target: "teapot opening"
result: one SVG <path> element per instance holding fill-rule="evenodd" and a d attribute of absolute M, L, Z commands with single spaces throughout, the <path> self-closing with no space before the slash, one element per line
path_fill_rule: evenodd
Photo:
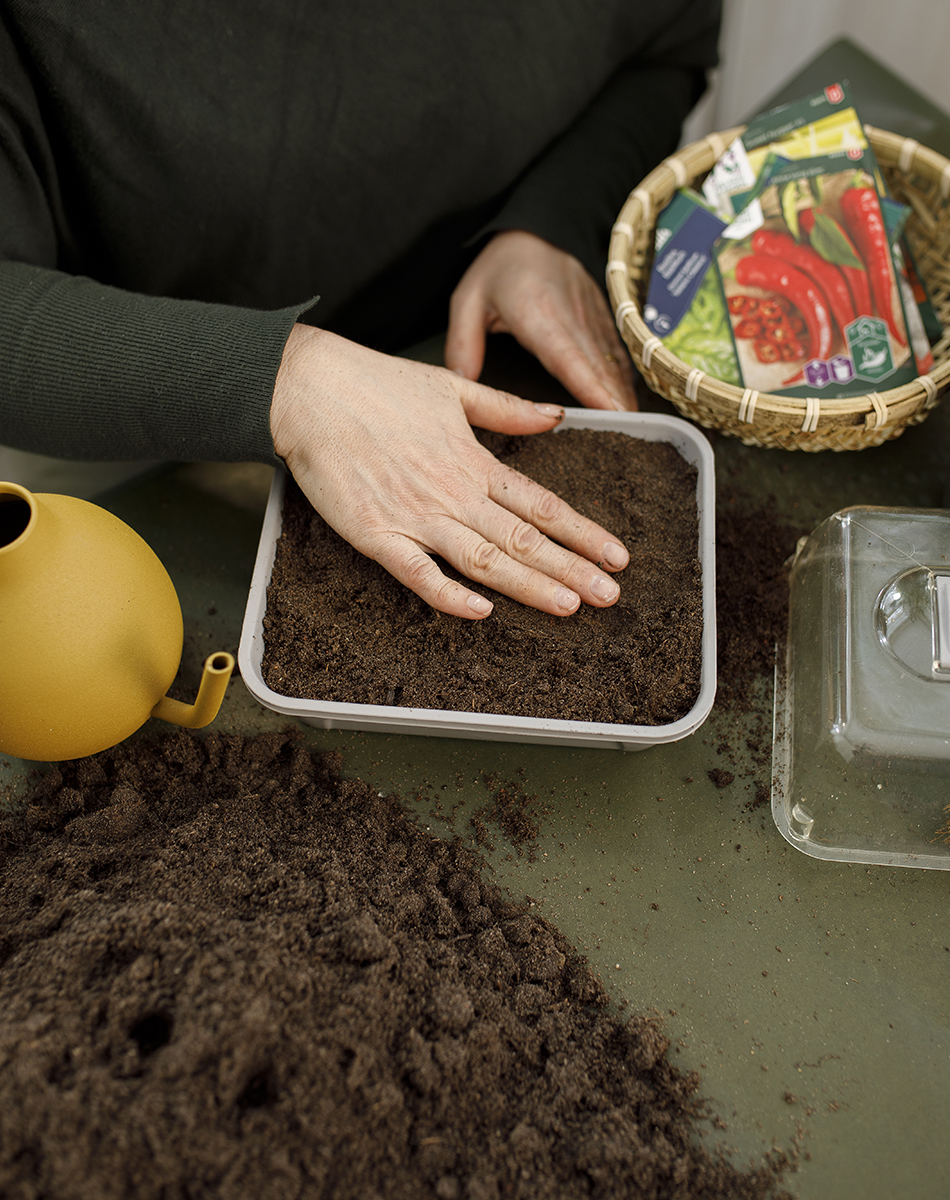
<path fill-rule="evenodd" d="M 0 549 L 12 544 L 22 535 L 29 525 L 33 512 L 31 504 L 21 496 L 17 494 L 1 494 L 0 499 Z"/>

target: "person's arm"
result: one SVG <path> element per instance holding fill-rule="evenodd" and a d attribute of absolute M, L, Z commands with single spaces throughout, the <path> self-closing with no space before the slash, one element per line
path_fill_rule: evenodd
<path fill-rule="evenodd" d="M 606 572 L 623 568 L 628 554 L 606 531 L 579 516 L 551 494 L 503 467 L 478 444 L 469 422 L 510 433 L 539 432 L 556 425 L 559 414 L 469 383 L 450 373 L 380 355 L 295 321 L 310 301 L 274 312 L 154 296 L 106 285 L 70 267 L 70 223 L 57 209 L 57 180 L 40 119 L 25 89 L 0 110 L 0 370 L 0 442 L 67 458 L 285 460 L 318 510 L 353 543 L 379 561 L 436 607 L 471 619 L 487 615 L 492 605 L 476 593 L 442 578 L 432 556 L 441 555 L 472 579 L 553 613 L 568 615 L 584 601 L 603 606 L 614 602 L 619 591 Z"/>
<path fill-rule="evenodd" d="M 586 110 L 526 171 L 497 215 L 485 225 L 483 233 L 522 228 L 575 256 L 598 281 L 602 281 L 611 226 L 629 193 L 659 162 L 677 148 L 685 119 L 705 91 L 708 71 L 717 64 L 722 0 L 684 0 L 667 4 L 664 26 L 637 55 L 620 65 Z"/>
<path fill-rule="evenodd" d="M 277 462 L 269 429 L 270 400 L 284 345 L 298 317 L 312 302 L 273 312 L 140 295 L 51 269 L 0 261 L 0 444 L 58 457 L 90 460 L 149 459 Z"/>
<path fill-rule="evenodd" d="M 640 57 L 623 65 L 578 120 L 531 165 L 497 215 L 480 232 L 493 236 L 466 272 L 452 297 L 445 364 L 468 378 L 478 378 L 484 357 L 486 332 L 511 332 L 584 405 L 600 408 L 636 408 L 628 357 L 618 338 L 603 288 L 609 231 L 626 197 L 656 163 L 676 149 L 685 117 L 703 92 L 706 69 L 715 64 L 720 9 L 717 0 L 689 0 L 673 16 L 669 26 Z"/>
<path fill-rule="evenodd" d="M 75 265 L 96 257 L 78 247 L 74 223 L 62 200 L 63 183 L 60 159 L 68 163 L 71 149 L 60 145 L 47 128 L 32 79 L 17 49 L 17 36 L 6 14 L 0 16 L 0 444 L 53 456 L 89 460 L 222 459 L 276 462 L 269 427 L 269 405 L 284 345 L 297 317 L 312 301 L 274 312 L 164 298 L 104 285 Z"/>

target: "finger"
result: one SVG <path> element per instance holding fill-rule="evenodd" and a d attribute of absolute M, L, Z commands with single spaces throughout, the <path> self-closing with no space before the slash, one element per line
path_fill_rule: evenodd
<path fill-rule="evenodd" d="M 457 379 L 455 383 L 465 416 L 469 425 L 488 430 L 512 434 L 531 434 L 544 432 L 552 429 L 564 419 L 565 413 L 563 406 L 555 404 L 530 402 L 514 395 L 466 379 Z"/>
<path fill-rule="evenodd" d="M 592 361 L 605 371 L 605 378 L 614 382 L 619 375 L 621 397 L 628 411 L 636 411 L 638 407 L 634 370 L 629 353 L 619 334 L 614 320 L 604 304 L 594 332 L 594 353 Z"/>
<path fill-rule="evenodd" d="M 567 317 L 563 310 L 540 303 L 523 311 L 521 321 L 514 331 L 519 342 L 586 407 L 618 411 L 626 411 L 636 407 L 636 394 L 624 377 L 621 364 L 626 356 L 606 309 L 606 302 L 592 308 L 588 297 L 579 297 Z"/>
<path fill-rule="evenodd" d="M 519 339 L 585 406 L 634 412 L 638 406 L 630 359 L 621 340 L 606 299 L 592 279 L 584 273 L 571 289 L 569 308 L 540 303 L 524 310 Z"/>
<path fill-rule="evenodd" d="M 543 341 L 539 341 L 533 351 L 547 371 L 560 381 L 575 398 L 586 407 L 603 410 L 626 411 L 636 402 L 626 391 L 621 373 L 615 369 L 620 359 L 613 351 L 603 352 L 593 345 L 583 346 L 578 339 L 577 332 L 558 328 L 549 329 Z"/>
<path fill-rule="evenodd" d="M 629 357 L 605 308 L 602 313 L 599 306 L 593 314 L 585 307 L 585 315 L 593 324 L 579 320 L 569 329 L 562 331 L 560 341 L 552 341 L 550 352 L 562 354 L 561 361 L 553 364 L 555 370 L 562 370 L 572 381 L 576 397 L 588 407 L 611 407 L 623 411 L 635 411 L 638 406 Z M 603 394 L 598 397 L 598 388 L 610 398 L 610 405 L 604 403 Z"/>
<path fill-rule="evenodd" d="M 606 607 L 616 602 L 621 592 L 617 583 L 592 563 L 546 537 L 537 527 L 529 524 L 501 505 L 484 501 L 479 507 L 468 509 L 470 529 L 454 521 L 430 530 L 434 549 L 468 578 L 556 616 L 575 612 L 581 601 L 597 607 Z"/>
<path fill-rule="evenodd" d="M 555 616 L 568 616 L 576 612 L 585 596 L 557 576 L 538 569 L 521 560 L 520 555 L 541 559 L 545 556 L 525 547 L 535 538 L 547 542 L 538 532 L 499 509 L 497 523 L 500 533 L 506 524 L 512 528 L 511 536 L 502 536 L 507 548 L 456 522 L 436 532 L 437 552 L 467 578 L 492 589 L 523 604 Z M 611 603 L 620 595 L 614 581 L 603 576 L 604 586 L 612 589 L 609 600 L 590 600 L 600 606 Z M 549 548 L 564 560 L 577 558 L 548 543 Z M 523 540 L 517 530 L 517 526 L 524 526 L 525 534 Z M 564 568 L 563 575 L 570 575 L 570 571 Z"/>
<path fill-rule="evenodd" d="M 588 359 L 592 373 L 607 390 L 618 400 L 623 411 L 637 411 L 639 407 L 632 366 L 627 350 L 618 343 L 605 340 L 591 350 Z M 606 342 L 607 349 L 601 349 Z"/>
<path fill-rule="evenodd" d="M 450 301 L 449 321 L 444 350 L 444 359 L 446 367 L 467 379 L 476 380 L 480 377 L 484 363 L 486 344 L 486 335 L 490 318 L 480 291 L 461 285 L 453 294 Z"/>
<path fill-rule="evenodd" d="M 446 614 L 469 620 L 483 619 L 491 614 L 494 606 L 491 601 L 468 588 L 465 584 L 446 578 L 427 551 L 411 538 L 395 533 L 388 533 L 379 542 L 367 544 L 362 550 L 431 607 Z"/>
<path fill-rule="evenodd" d="M 518 517 L 525 527 L 545 534 L 544 556 L 531 558 L 535 565 L 551 574 L 557 575 L 558 565 L 564 562 L 553 553 L 552 541 L 571 552 L 571 574 L 562 579 L 579 589 L 589 603 L 612 603 L 616 596 L 606 600 L 603 584 L 595 581 L 601 571 L 623 570 L 629 564 L 629 554 L 621 542 L 601 525 L 583 516 L 555 494 L 519 472 L 496 461 L 488 476 L 488 495 L 497 505 Z M 482 514 L 477 528 L 487 537 L 498 538 L 503 545 L 506 539 L 495 524 L 487 524 Z M 575 556 L 584 564 L 579 569 Z M 531 547 L 535 555 L 539 547 Z"/>

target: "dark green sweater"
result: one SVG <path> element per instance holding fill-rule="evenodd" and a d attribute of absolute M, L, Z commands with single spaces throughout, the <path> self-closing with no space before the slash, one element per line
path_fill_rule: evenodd
<path fill-rule="evenodd" d="M 5 0 L 0 19 L 0 443 L 68 458 L 274 460 L 268 409 L 283 345 L 295 319 L 302 317 L 391 352 L 444 325 L 449 292 L 487 235 L 502 228 L 525 228 L 573 253 L 601 279 L 610 226 L 629 191 L 675 143 L 715 56 L 719 0 L 263 0 Z"/>

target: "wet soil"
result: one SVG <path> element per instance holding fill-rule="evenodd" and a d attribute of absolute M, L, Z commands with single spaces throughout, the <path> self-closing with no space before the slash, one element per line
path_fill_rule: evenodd
<path fill-rule="evenodd" d="M 775 1195 L 788 1162 L 782 1155 L 742 1168 L 697 1138 L 706 1127 L 696 1076 L 679 1073 L 667 1058 L 667 1040 L 654 1020 L 612 1012 L 601 984 L 554 926 L 494 886 L 477 852 L 421 829 L 398 800 L 340 775 L 334 756 L 312 756 L 293 734 L 244 738 L 175 732 L 158 742 L 129 742 L 87 760 L 61 764 L 39 780 L 24 816 L 0 825 L 0 1188 L 7 1200 L 171 1200 L 185 1197 L 481 1200 L 640 1196 L 742 1200 Z"/>
<path fill-rule="evenodd" d="M 607 610 L 586 606 L 569 618 L 558 618 L 524 606 L 489 589 L 480 589 L 496 606 L 488 620 L 471 622 L 435 612 L 378 566 L 353 550 L 314 512 L 294 484 L 288 487 L 264 620 L 263 680 L 278 694 L 305 699 L 653 726 L 671 723 L 688 714 L 699 695 L 703 620 L 695 470 L 671 444 L 649 442 L 617 432 L 567 430 L 547 437 L 482 437 L 497 458 L 552 490 L 621 539 L 631 553 L 630 565 L 618 575 L 622 597 Z M 441 564 L 447 576 L 459 578 L 447 565 Z"/>

